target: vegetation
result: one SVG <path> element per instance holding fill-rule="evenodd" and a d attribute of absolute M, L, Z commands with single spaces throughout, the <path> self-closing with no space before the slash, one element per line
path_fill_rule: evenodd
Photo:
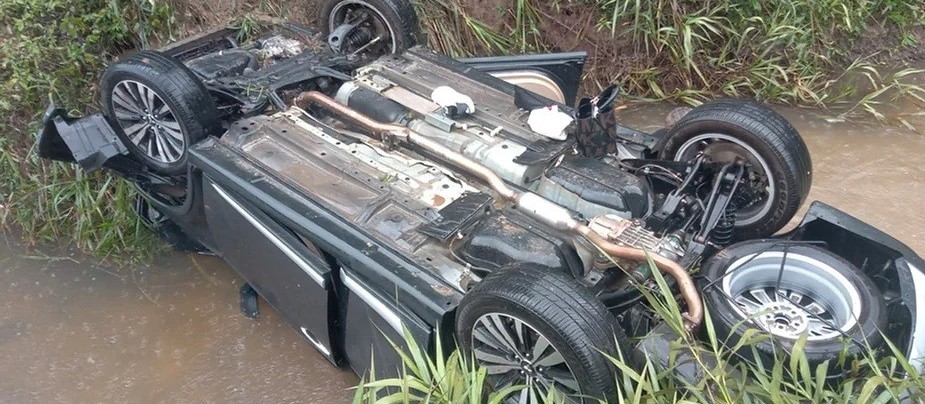
<path fill-rule="evenodd" d="M 591 53 L 587 82 L 601 87 L 613 82 L 621 83 L 630 95 L 675 100 L 693 104 L 721 95 L 736 97 L 753 97 L 770 102 L 836 107 L 842 118 L 862 113 L 884 120 L 883 105 L 902 97 L 915 99 L 925 108 L 925 89 L 910 82 L 910 76 L 925 74 L 925 70 L 902 66 L 903 56 L 922 46 L 925 18 L 925 4 L 918 0 L 802 0 L 783 2 L 744 0 L 721 0 L 709 1 L 675 0 L 515 1 L 511 7 L 500 7 L 480 20 L 472 15 L 480 9 L 445 0 L 423 0 L 424 18 L 432 46 L 449 54 L 528 52 L 575 48 L 575 44 Z M 597 15 L 596 30 L 582 30 L 584 15 Z M 898 122 L 911 126 L 899 117 Z"/>
<path fill-rule="evenodd" d="M 40 116 L 49 101 L 72 109 L 73 113 L 86 113 L 97 109 L 95 99 L 97 76 L 118 53 L 139 46 L 145 46 L 152 37 L 168 33 L 173 20 L 167 5 L 150 1 L 118 1 L 96 0 L 72 2 L 61 0 L 4 0 L 0 7 L 0 56 L 0 118 L 0 216 L 1 224 L 15 224 L 22 228 L 22 235 L 31 241 L 66 241 L 103 256 L 114 254 L 129 258 L 143 257 L 157 250 L 158 243 L 131 211 L 135 196 L 129 184 L 104 173 L 81 174 L 68 165 L 39 161 L 33 146 Z"/>
<path fill-rule="evenodd" d="M 739 342 L 731 346 L 716 336 L 707 311 L 703 326 L 706 337 L 701 341 L 685 331 L 679 307 L 660 272 L 656 270 L 653 274 L 658 285 L 656 289 L 640 289 L 657 317 L 663 318 L 678 337 L 672 345 L 670 364 L 664 367 L 650 357 L 632 366 L 627 359 L 629 352 L 611 360 L 618 370 L 618 396 L 609 398 L 616 403 L 881 403 L 899 402 L 903 397 L 915 397 L 925 390 L 925 380 L 895 346 L 889 345 L 890 355 L 881 357 L 868 348 L 866 355 L 847 364 L 844 357 L 834 358 L 813 368 L 801 353 L 806 342 L 805 337 L 797 342 L 791 357 L 780 356 L 773 363 L 749 362 L 740 359 L 736 352 L 751 349 L 768 336 L 747 330 Z M 353 403 L 499 403 L 510 395 L 519 393 L 525 386 L 517 386 L 485 396 L 486 372 L 475 367 L 456 350 L 448 355 L 439 349 L 431 359 L 422 351 L 410 335 L 406 334 L 406 349 L 395 346 L 403 361 L 402 375 L 396 378 L 376 380 L 371 375 L 356 390 Z M 683 365 L 689 369 L 692 363 L 700 368 L 702 379 L 690 381 L 676 377 L 675 370 Z M 539 401 L 545 402 L 562 402 L 561 397 L 554 392 Z M 683 362 L 678 358 L 683 352 L 689 354 Z M 848 370 L 843 374 L 834 371 L 835 367 Z"/>

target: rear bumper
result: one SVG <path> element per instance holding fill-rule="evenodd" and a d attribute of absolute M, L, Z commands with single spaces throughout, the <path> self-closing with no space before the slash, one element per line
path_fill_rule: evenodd
<path fill-rule="evenodd" d="M 42 126 L 38 134 L 38 145 L 39 155 L 44 158 L 53 160 L 77 163 L 85 172 L 90 172 L 100 168 L 114 156 L 127 154 L 127 149 L 106 119 L 99 113 L 79 118 L 69 117 L 65 111 L 51 103 L 47 108 L 43 117 Z"/>

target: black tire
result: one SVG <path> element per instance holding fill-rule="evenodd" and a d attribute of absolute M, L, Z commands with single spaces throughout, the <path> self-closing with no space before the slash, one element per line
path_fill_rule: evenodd
<path fill-rule="evenodd" d="M 157 234 L 160 239 L 177 251 L 202 253 L 209 251 L 202 244 L 187 235 L 185 231 L 165 214 L 152 205 L 149 200 L 140 194 L 136 195 L 135 211 L 144 224 Z"/>
<path fill-rule="evenodd" d="M 212 134 L 220 127 L 218 111 L 214 100 L 204 86 L 187 67 L 178 61 L 160 52 L 146 50 L 131 55 L 109 67 L 103 75 L 101 81 L 101 96 L 103 112 L 132 155 L 153 171 L 163 174 L 174 175 L 186 174 L 188 147 Z M 160 128 L 163 121 L 151 121 L 158 111 L 150 111 L 157 108 L 145 109 L 142 113 L 148 112 L 147 117 L 139 114 L 140 119 L 125 119 L 125 90 L 124 86 L 153 90 L 161 107 L 166 106 L 171 127 L 178 125 L 182 144 L 169 146 L 175 156 L 165 157 L 167 151 L 158 155 L 144 150 L 126 134 L 126 129 L 132 130 L 133 122 L 150 124 L 132 137 L 143 139 L 157 138 L 153 124 Z M 116 91 L 124 96 L 113 95 Z M 154 148 L 149 142 L 147 148 Z M 122 114 L 116 115 L 121 108 Z M 150 103 L 158 103 L 152 99 Z"/>
<path fill-rule="evenodd" d="M 712 134 L 726 135 L 753 149 L 757 154 L 758 161 L 766 162 L 773 191 L 764 201 L 768 201 L 767 205 L 762 204 L 752 212 L 742 209 L 737 213 L 735 237 L 738 241 L 771 236 L 786 225 L 806 199 L 810 189 L 812 180 L 811 160 L 808 149 L 796 129 L 784 118 L 764 105 L 750 101 L 724 99 L 706 103 L 693 109 L 668 129 L 659 152 L 660 159 L 683 160 L 685 151 L 700 138 Z M 748 154 L 753 154 L 743 149 Z"/>
<path fill-rule="evenodd" d="M 717 337 L 733 346 L 739 341 L 747 329 L 757 329 L 768 335 L 768 329 L 750 321 L 775 321 L 770 327 L 785 323 L 791 324 L 785 307 L 783 317 L 764 317 L 773 314 L 778 310 L 768 308 L 780 301 L 792 302 L 799 312 L 791 317 L 799 321 L 812 320 L 813 316 L 806 314 L 814 301 L 821 307 L 834 307 L 838 304 L 827 303 L 825 289 L 838 289 L 838 283 L 829 281 L 836 278 L 849 282 L 856 292 L 860 310 L 851 314 L 856 322 L 852 325 L 839 320 L 839 316 L 832 316 L 831 325 L 848 328 L 839 332 L 835 329 L 794 331 L 782 329 L 768 339 L 753 346 L 762 358 L 770 360 L 776 353 L 788 355 L 792 350 L 798 334 L 806 333 L 809 338 L 802 351 L 812 367 L 826 360 L 831 360 L 830 369 L 835 367 L 840 354 L 845 349 L 848 358 L 861 356 L 868 348 L 879 349 L 884 345 L 881 332 L 887 326 L 887 313 L 883 297 L 872 281 L 855 266 L 829 251 L 812 245 L 787 245 L 778 240 L 754 240 L 733 245 L 721 251 L 704 263 L 700 284 L 706 307 L 712 318 Z M 762 305 L 763 309 L 748 308 L 748 303 L 733 303 L 728 297 L 743 296 L 737 290 L 744 287 L 760 288 L 767 281 L 775 284 L 785 248 L 788 259 L 787 268 L 781 277 L 779 291 L 789 297 L 785 299 L 765 288 L 764 298 L 774 297 L 777 301 Z M 796 273 L 816 267 L 810 272 L 815 280 L 806 281 Z M 754 359 L 751 349 L 745 346 L 739 353 L 747 358 Z M 743 298 L 753 302 L 756 295 L 746 291 L 750 297 Z M 817 318 L 828 318 L 827 314 L 816 312 Z M 829 269 L 838 274 L 843 278 L 831 277 Z M 791 271 L 791 265 L 806 267 Z M 828 267 L 824 269 L 818 264 L 813 264 L 812 259 Z M 845 293 L 846 299 L 851 301 L 850 293 Z M 809 256 L 812 260 L 797 261 Z M 751 309 L 756 314 L 746 315 Z M 799 294 L 794 296 L 787 288 Z M 791 334 L 788 338 L 780 334 Z M 757 258 L 747 260 L 757 254 Z M 766 259 L 760 254 L 768 254 Z"/>
<path fill-rule="evenodd" d="M 337 8 L 352 4 L 362 6 L 376 11 L 383 21 L 390 27 L 394 41 L 386 53 L 400 53 L 418 43 L 419 35 L 419 21 L 413 6 L 410 1 L 404 0 L 326 0 L 319 9 L 318 24 L 326 38 L 335 27 L 331 25 L 332 21 L 332 16 Z"/>
<path fill-rule="evenodd" d="M 615 367 L 603 354 L 616 358 L 618 350 L 627 358 L 631 355 L 625 334 L 603 304 L 569 275 L 561 272 L 521 267 L 515 267 L 494 272 L 477 284 L 463 299 L 457 312 L 456 327 L 458 342 L 465 355 L 471 358 L 475 349 L 491 350 L 490 345 L 473 340 L 480 317 L 502 314 L 501 318 L 518 319 L 551 343 L 552 348 L 560 354 L 580 389 L 580 395 L 611 400 L 616 396 Z M 493 388 L 500 389 L 518 382 L 504 383 L 499 378 L 519 377 L 515 370 L 499 375 L 490 375 L 489 382 Z M 563 366 L 559 364 L 548 369 L 534 369 L 548 379 L 554 370 L 562 375 Z M 529 348 L 520 348 L 520 354 L 529 360 Z M 492 364 L 477 358 L 479 365 L 486 367 Z M 553 355 L 554 351 L 543 350 L 539 353 L 548 353 L 544 358 Z M 536 366 L 541 366 L 542 361 L 533 356 Z"/>
<path fill-rule="evenodd" d="M 152 173 L 148 173 L 142 178 L 137 179 L 132 183 L 138 195 L 147 201 L 155 210 L 173 218 L 179 218 L 189 213 L 192 208 L 193 201 L 197 195 L 196 185 L 199 181 L 191 181 L 187 176 L 164 176 Z"/>

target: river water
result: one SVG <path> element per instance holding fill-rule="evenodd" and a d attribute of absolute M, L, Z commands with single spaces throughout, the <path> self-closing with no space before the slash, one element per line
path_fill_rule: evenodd
<path fill-rule="evenodd" d="M 310 347 L 265 304 L 259 320 L 246 319 L 237 309 L 240 278 L 217 257 L 167 252 L 148 265 L 131 268 L 113 268 L 93 258 L 52 247 L 25 248 L 0 240 L 0 403 L 122 403 L 126 402 L 221 403 L 349 402 L 357 377 L 348 371 L 336 369 Z M 829 123 L 825 112 L 782 107 L 781 111 L 803 135 L 811 151 L 815 173 L 810 198 L 828 202 L 886 231 L 925 255 L 925 216 L 920 211 L 925 200 L 925 136 L 903 129 L 888 129 L 875 124 Z M 618 114 L 627 124 L 645 127 L 659 123 L 671 107 L 650 104 L 632 106 Z"/>
<path fill-rule="evenodd" d="M 346 402 L 353 395 L 349 390 L 358 380 L 351 372 L 336 369 L 300 338 L 268 305 L 263 305 L 259 320 L 246 319 L 238 310 L 238 290 L 242 280 L 218 258 L 178 253 L 166 253 L 150 265 L 134 268 L 111 268 L 83 255 L 40 248 L 27 252 L 15 246 L 0 243 L 0 403 L 148 403 L 285 403 Z"/>

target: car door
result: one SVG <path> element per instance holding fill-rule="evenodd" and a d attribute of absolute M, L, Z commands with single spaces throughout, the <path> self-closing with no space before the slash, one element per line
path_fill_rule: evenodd
<path fill-rule="evenodd" d="M 206 216 L 216 244 L 224 259 L 307 340 L 332 362 L 336 362 L 333 352 L 329 328 L 328 307 L 331 287 L 330 268 L 320 251 L 265 213 L 257 209 L 244 198 L 221 186 L 209 178 L 205 178 L 203 188 Z"/>

